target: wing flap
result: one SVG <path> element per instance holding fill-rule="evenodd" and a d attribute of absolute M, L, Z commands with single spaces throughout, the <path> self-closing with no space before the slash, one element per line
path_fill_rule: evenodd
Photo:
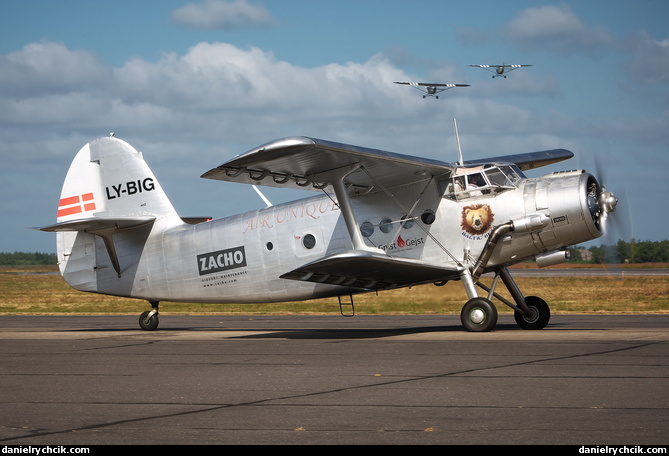
<path fill-rule="evenodd" d="M 346 176 L 345 184 L 361 194 L 379 186 L 390 188 L 422 181 L 433 177 L 448 176 L 453 168 L 449 163 L 428 159 L 306 137 L 290 137 L 271 142 L 240 155 L 225 163 L 205 173 L 200 177 L 205 178 L 259 185 L 319 190 L 328 185 L 328 174 L 335 170 L 356 166 L 358 168 Z"/>
<path fill-rule="evenodd" d="M 333 255 L 302 266 L 281 276 L 281 278 L 319 283 L 323 283 L 367 290 L 380 290 L 441 281 L 459 278 L 458 268 L 453 267 L 435 266 L 422 261 L 409 259 L 393 258 L 384 254 L 365 251 L 351 251 Z"/>

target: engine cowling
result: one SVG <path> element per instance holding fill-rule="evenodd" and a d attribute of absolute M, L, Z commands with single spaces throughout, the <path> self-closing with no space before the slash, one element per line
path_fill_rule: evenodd
<path fill-rule="evenodd" d="M 606 191 L 600 184 L 594 176 L 582 170 L 551 173 L 536 179 L 532 179 L 526 182 L 524 193 L 525 209 L 527 213 L 545 213 L 550 219 L 550 224 L 534 236 L 534 241 L 539 251 L 549 251 L 589 241 L 598 238 L 604 234 L 606 217 L 615 210 L 617 200 L 613 193 Z"/>

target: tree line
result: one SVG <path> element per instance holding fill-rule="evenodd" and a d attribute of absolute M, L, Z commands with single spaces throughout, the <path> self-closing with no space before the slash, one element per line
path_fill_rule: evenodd
<path fill-rule="evenodd" d="M 630 242 L 621 240 L 614 244 L 597 246 L 587 249 L 576 247 L 569 249 L 571 262 L 606 264 L 637 263 L 662 263 L 669 262 L 669 240 L 657 241 L 637 241 L 633 239 Z"/>
<path fill-rule="evenodd" d="M 52 253 L 32 252 L 18 252 L 8 253 L 0 252 L 0 266 L 16 266 L 39 265 L 55 265 L 57 262 L 57 255 Z"/>

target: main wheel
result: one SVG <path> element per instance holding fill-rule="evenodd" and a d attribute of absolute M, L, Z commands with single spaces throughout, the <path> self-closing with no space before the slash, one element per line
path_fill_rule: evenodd
<path fill-rule="evenodd" d="M 550 319 L 550 309 L 547 303 L 541 298 L 534 296 L 529 296 L 524 299 L 527 306 L 531 310 L 531 315 L 526 315 L 521 312 L 514 312 L 514 317 L 518 325 L 523 329 L 535 330 L 544 328 L 548 323 Z"/>
<path fill-rule="evenodd" d="M 145 311 L 140 315 L 139 320 L 139 325 L 142 330 L 151 331 L 155 330 L 159 324 L 159 319 L 157 314 L 150 316 L 149 315 L 151 311 Z"/>
<path fill-rule="evenodd" d="M 477 297 L 469 300 L 463 307 L 461 314 L 461 323 L 467 331 L 474 332 L 487 332 L 492 330 L 497 323 L 498 315 L 496 307 L 488 299 Z"/>

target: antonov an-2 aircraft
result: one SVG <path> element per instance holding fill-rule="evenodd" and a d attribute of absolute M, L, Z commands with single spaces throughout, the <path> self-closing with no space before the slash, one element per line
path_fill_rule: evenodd
<path fill-rule="evenodd" d="M 202 174 L 204 178 L 258 185 L 315 190 L 319 195 L 216 220 L 180 218 L 141 154 L 125 141 L 109 135 L 86 144 L 74 158 L 61 191 L 56 224 L 38 229 L 57 233 L 57 252 L 60 271 L 67 283 L 78 290 L 147 300 L 153 308 L 141 314 L 138 322 L 144 331 L 157 328 L 159 302 L 256 303 L 339 297 L 339 305 L 352 305 L 354 294 L 426 284 L 460 280 L 468 296 L 461 313 L 461 322 L 467 331 L 491 331 L 498 320 L 493 297 L 512 307 L 519 327 L 541 330 L 548 323 L 551 311 L 543 299 L 522 294 L 508 270 L 508 265 L 533 258 L 541 266 L 562 262 L 566 259 L 565 247 L 602 236 L 605 217 L 615 209 L 617 199 L 584 170 L 548 174 L 538 178 L 527 178 L 522 171 L 572 158 L 573 153 L 562 149 L 452 163 L 304 137 L 291 137 L 264 144 Z M 512 297 L 513 302 L 494 291 L 500 277 Z M 488 272 L 494 278 L 488 286 L 479 279 Z"/>

